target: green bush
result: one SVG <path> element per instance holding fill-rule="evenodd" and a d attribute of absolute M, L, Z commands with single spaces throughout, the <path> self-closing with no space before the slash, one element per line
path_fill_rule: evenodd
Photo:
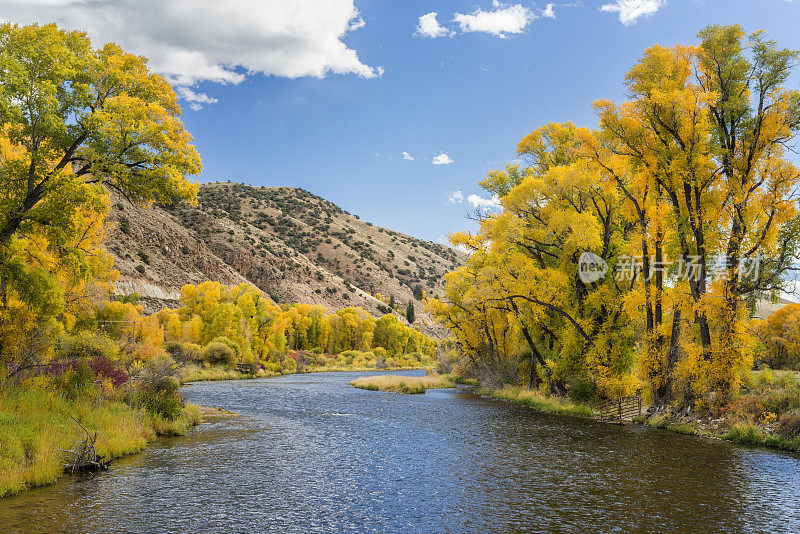
<path fill-rule="evenodd" d="M 63 337 L 56 342 L 55 351 L 56 360 L 65 360 L 69 361 L 84 360 L 89 360 L 100 357 L 106 358 L 110 360 L 115 360 L 118 358 L 119 350 L 118 346 L 114 341 L 103 335 L 83 332 L 76 335 Z"/>
<path fill-rule="evenodd" d="M 204 361 L 214 365 L 223 365 L 231 367 L 236 363 L 236 352 L 228 345 L 219 341 L 212 341 L 202 348 L 201 353 L 201 359 Z"/>
<path fill-rule="evenodd" d="M 179 382 L 175 375 L 177 367 L 172 357 L 166 353 L 162 353 L 153 356 L 145 363 L 138 376 L 140 382 L 136 387 L 127 389 L 122 400 L 134 407 L 142 408 L 153 414 L 158 415 L 166 419 L 173 419 L 181 414 L 185 403 L 183 397 L 179 392 Z"/>
<path fill-rule="evenodd" d="M 579 377 L 572 380 L 569 390 L 570 398 L 575 402 L 586 402 L 595 399 L 597 396 L 597 387 L 594 381 L 588 378 Z"/>
<path fill-rule="evenodd" d="M 56 382 L 58 387 L 67 399 L 73 400 L 93 395 L 95 391 L 94 386 L 95 376 L 88 364 L 84 362 L 80 362 L 69 366 L 57 377 Z"/>
<path fill-rule="evenodd" d="M 183 396 L 179 393 L 177 382 L 172 380 L 165 380 L 155 384 L 142 384 L 137 387 L 128 389 L 122 399 L 129 405 L 136 408 L 142 408 L 152 414 L 159 415 L 164 418 L 170 420 L 174 419 L 180 415 L 185 404 Z"/>
<path fill-rule="evenodd" d="M 280 372 L 283 374 L 291 374 L 297 371 L 297 363 L 295 359 L 290 356 L 284 358 L 281 364 Z"/>
<path fill-rule="evenodd" d="M 178 341 L 169 341 L 164 344 L 164 350 L 175 360 L 180 362 L 183 358 L 183 348 L 182 344 Z"/>
<path fill-rule="evenodd" d="M 229 347 L 234 351 L 234 355 L 237 360 L 241 358 L 242 354 L 242 350 L 240 344 L 225 336 L 220 336 L 215 338 L 210 342 L 218 342 L 223 343 Z"/>
<path fill-rule="evenodd" d="M 352 350 L 347 350 L 340 353 L 338 357 L 343 358 L 346 365 L 351 365 L 354 359 L 358 357 L 362 354 L 360 351 Z"/>

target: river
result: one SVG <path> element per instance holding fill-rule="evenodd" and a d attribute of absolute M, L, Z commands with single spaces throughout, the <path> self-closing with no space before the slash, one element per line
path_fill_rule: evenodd
<path fill-rule="evenodd" d="M 800 532 L 800 455 L 746 447 L 637 426 L 623 427 L 540 413 L 515 405 L 481 398 L 465 390 L 431 390 L 423 395 L 403 395 L 354 389 L 347 382 L 370 373 L 318 373 L 266 379 L 192 384 L 182 390 L 191 403 L 228 409 L 241 415 L 210 418 L 186 437 L 159 440 L 139 454 L 114 463 L 110 471 L 93 477 L 71 478 L 0 501 L 0 523 L 3 533 L 66 532 L 214 532 L 225 533 L 278 532 L 643 532 Z"/>

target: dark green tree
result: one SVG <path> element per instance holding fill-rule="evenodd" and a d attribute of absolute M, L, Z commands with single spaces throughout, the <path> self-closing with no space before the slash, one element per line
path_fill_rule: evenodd
<path fill-rule="evenodd" d="M 406 311 L 406 318 L 409 324 L 413 324 L 415 320 L 415 310 L 414 305 L 412 301 L 409 301 Z"/>
<path fill-rule="evenodd" d="M 416 300 L 420 301 L 423 299 L 424 293 L 422 285 L 418 284 L 413 288 L 413 296 Z"/>

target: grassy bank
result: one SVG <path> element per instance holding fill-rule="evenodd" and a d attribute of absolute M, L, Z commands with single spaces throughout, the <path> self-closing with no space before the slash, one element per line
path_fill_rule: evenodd
<path fill-rule="evenodd" d="M 634 422 L 669 431 L 687 435 L 693 435 L 715 439 L 721 439 L 745 445 L 752 445 L 794 451 L 800 451 L 800 438 L 783 435 L 770 426 L 753 422 L 697 417 L 672 417 L 667 414 L 658 414 L 648 418 L 636 418 Z"/>
<path fill-rule="evenodd" d="M 742 390 L 736 399 L 724 407 L 713 412 L 684 414 L 667 411 L 648 416 L 635 417 L 633 422 L 678 433 L 725 440 L 742 444 L 762 446 L 800 452 L 800 373 L 793 371 L 776 371 L 765 369 L 760 371 L 748 372 L 743 376 Z M 593 417 L 591 406 L 552 395 L 548 396 L 539 391 L 518 387 L 506 386 L 501 389 L 482 387 L 477 390 L 478 394 L 500 400 L 516 402 L 542 412 L 566 414 L 584 417 Z"/>
<path fill-rule="evenodd" d="M 350 385 L 357 388 L 378 391 L 394 392 L 408 394 L 420 394 L 425 393 L 427 389 L 448 388 L 456 387 L 454 383 L 446 377 L 438 375 L 432 375 L 417 377 L 413 377 L 394 375 L 377 375 L 379 376 L 362 377 L 350 382 Z"/>
<path fill-rule="evenodd" d="M 373 366 L 345 366 L 334 365 L 330 366 L 306 366 L 301 371 L 277 373 L 261 369 L 255 374 L 242 372 L 221 366 L 202 367 L 194 366 L 189 366 L 181 370 L 181 383 L 205 381 L 236 380 L 258 378 L 267 378 L 291 374 L 330 372 L 353 372 L 418 370 L 424 368 L 419 366 L 403 367 L 395 367 L 380 369 Z"/>
<path fill-rule="evenodd" d="M 300 373 L 307 373 L 330 372 L 369 372 L 398 371 L 421 370 L 426 368 L 418 365 L 410 366 L 396 366 L 381 368 L 374 366 L 341 366 L 335 365 L 333 366 L 315 366 L 305 367 Z"/>
<path fill-rule="evenodd" d="M 458 375 L 452 374 L 446 374 L 445 376 L 449 378 L 452 382 L 459 385 L 478 386 L 480 385 L 477 379 L 464 377 Z"/>
<path fill-rule="evenodd" d="M 800 374 L 795 371 L 781 371 L 764 369 L 759 371 L 747 372 L 743 377 L 742 389 L 737 399 L 715 414 L 696 414 L 686 415 L 667 412 L 657 414 L 647 419 L 643 418 L 637 421 L 655 427 L 681 433 L 728 440 L 737 443 L 800 451 Z"/>
<path fill-rule="evenodd" d="M 20 387 L 7 385 L 0 388 L 0 497 L 28 488 L 54 482 L 63 472 L 63 453 L 57 449 L 72 450 L 76 441 L 85 438 L 84 432 L 67 414 L 71 414 L 89 431 L 98 433 L 96 448 L 98 455 L 110 458 L 118 458 L 139 451 L 158 435 L 181 435 L 200 421 L 198 408 L 187 404 L 178 416 L 171 420 L 108 398 L 88 397 L 71 400 L 55 391 L 37 387 Z"/>
<path fill-rule="evenodd" d="M 500 400 L 516 402 L 542 412 L 564 414 L 585 417 L 592 417 L 592 412 L 591 407 L 585 404 L 575 403 L 567 399 L 552 395 L 548 396 L 539 391 L 520 387 L 509 386 L 507 385 L 500 389 L 482 387 L 476 392 L 481 395 Z"/>
<path fill-rule="evenodd" d="M 195 366 L 189 366 L 181 370 L 180 375 L 181 383 L 204 381 L 238 380 L 242 379 L 263 378 L 279 376 L 279 373 L 272 373 L 262 369 L 255 373 L 244 373 L 237 370 L 219 366 L 206 367 L 206 368 Z"/>

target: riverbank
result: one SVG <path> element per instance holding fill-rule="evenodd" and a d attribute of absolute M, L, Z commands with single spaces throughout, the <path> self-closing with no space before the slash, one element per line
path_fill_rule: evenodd
<path fill-rule="evenodd" d="M 499 400 L 519 403 L 540 412 L 561 414 L 589 418 L 593 417 L 591 406 L 552 395 L 546 396 L 542 391 L 505 385 L 502 389 L 484 387 L 480 387 L 475 391 L 479 395 Z"/>
<path fill-rule="evenodd" d="M 794 452 L 800 451 L 800 438 L 783 435 L 779 432 L 777 425 L 771 425 L 765 422 L 760 423 L 742 420 L 696 416 L 672 416 L 668 414 L 656 414 L 648 418 L 642 417 L 633 419 L 635 424 L 644 424 L 651 427 L 682 434 L 729 441 L 741 444 L 786 450 Z"/>
<path fill-rule="evenodd" d="M 664 412 L 634 417 L 632 424 L 640 424 L 681 434 L 731 441 L 739 444 L 760 446 L 798 452 L 800 448 L 800 387 L 797 373 L 772 371 L 767 369 L 749 374 L 738 399 L 717 416 L 706 414 L 683 414 Z M 480 387 L 476 390 L 477 394 L 494 399 L 518 403 L 530 407 L 536 411 L 588 418 L 594 418 L 591 406 L 552 395 L 548 396 L 539 391 L 518 387 L 506 386 L 500 389 Z"/>
<path fill-rule="evenodd" d="M 664 412 L 655 414 L 648 418 L 638 418 L 637 422 L 653 427 L 680 433 L 725 440 L 747 445 L 753 445 L 800 452 L 800 372 L 765 368 L 758 371 L 749 371 L 743 374 L 742 388 L 736 400 L 715 414 L 689 414 Z"/>
<path fill-rule="evenodd" d="M 140 408 L 134 408 L 116 399 L 100 396 L 68 398 L 56 391 L 42 387 L 16 387 L 8 385 L 0 389 L 0 498 L 30 488 L 55 482 L 64 472 L 64 453 L 60 450 L 73 450 L 76 442 L 85 438 L 85 431 L 71 418 L 73 417 L 91 433 L 98 432 L 95 446 L 98 456 L 110 459 L 120 458 L 140 451 L 157 437 L 182 435 L 200 422 L 200 410 L 194 405 L 186 404 L 175 418 L 169 419 Z"/>

